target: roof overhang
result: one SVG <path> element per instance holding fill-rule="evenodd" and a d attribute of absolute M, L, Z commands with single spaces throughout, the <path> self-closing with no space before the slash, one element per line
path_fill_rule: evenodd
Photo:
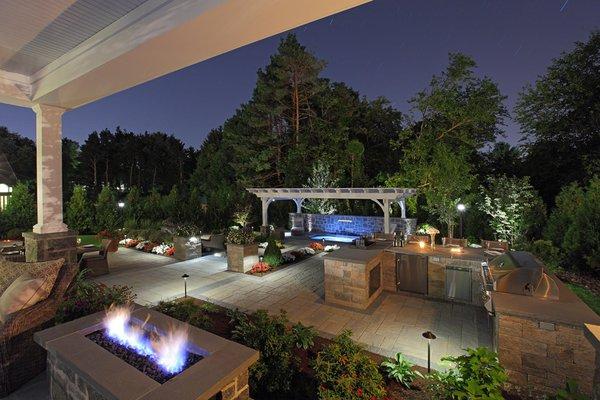
<path fill-rule="evenodd" d="M 21 75 L 0 70 L 0 102 L 29 107 L 37 103 L 72 109 L 191 65 L 302 25 L 365 3 L 371 0 L 203 0 L 148 0 L 138 7 L 31 75 Z"/>

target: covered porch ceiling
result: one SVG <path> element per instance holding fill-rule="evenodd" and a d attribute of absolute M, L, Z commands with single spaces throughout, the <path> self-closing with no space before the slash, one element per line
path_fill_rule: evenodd
<path fill-rule="evenodd" d="M 72 109 L 248 44 L 365 3 L 371 0 L 153 0 L 30 0 L 3 0 L 0 5 L 0 102 L 25 107 L 42 104 L 68 109 Z"/>

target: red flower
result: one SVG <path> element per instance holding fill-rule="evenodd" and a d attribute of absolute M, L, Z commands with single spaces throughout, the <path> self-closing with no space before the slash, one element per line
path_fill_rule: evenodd
<path fill-rule="evenodd" d="M 362 388 L 358 388 L 357 390 L 357 394 L 360 398 L 361 396 L 362 398 L 363 392 Z"/>

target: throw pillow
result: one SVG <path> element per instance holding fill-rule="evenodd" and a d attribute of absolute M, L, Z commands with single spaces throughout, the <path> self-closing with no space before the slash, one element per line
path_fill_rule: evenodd
<path fill-rule="evenodd" d="M 16 279 L 4 292 L 0 297 L 0 322 L 5 323 L 9 315 L 16 312 L 31 306 L 48 297 L 50 293 L 47 289 L 48 286 L 46 282 L 52 278 L 49 276 L 38 278 L 32 277 L 29 272 L 25 272 Z"/>
<path fill-rule="evenodd" d="M 55 260 L 41 262 L 23 263 L 25 262 L 0 261 L 0 295 L 21 275 L 25 272 L 28 272 L 33 278 L 44 278 L 48 276 L 50 279 L 44 282 L 51 291 L 60 270 L 65 261 L 63 258 Z"/>

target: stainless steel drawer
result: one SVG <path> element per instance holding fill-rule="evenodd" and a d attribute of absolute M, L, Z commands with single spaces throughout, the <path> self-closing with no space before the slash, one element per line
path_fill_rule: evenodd
<path fill-rule="evenodd" d="M 456 266 L 446 266 L 446 298 L 451 299 L 458 300 L 471 303 L 472 298 L 471 287 L 472 285 L 471 270 L 468 268 Z"/>

